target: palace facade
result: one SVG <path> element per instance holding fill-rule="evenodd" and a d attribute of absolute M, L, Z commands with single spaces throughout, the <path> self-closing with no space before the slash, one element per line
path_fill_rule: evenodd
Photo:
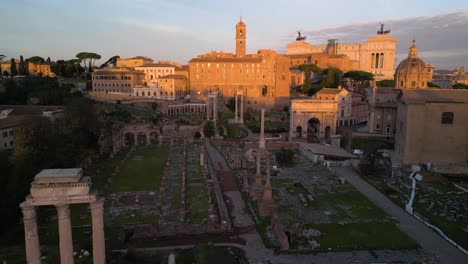
<path fill-rule="evenodd" d="M 212 52 L 204 54 L 190 60 L 189 65 L 190 94 L 192 101 L 202 101 L 206 99 L 209 92 L 217 92 L 226 99 L 234 97 L 236 93 L 241 93 L 247 105 L 257 109 L 264 107 L 271 108 L 282 108 L 288 104 L 290 94 L 289 89 L 290 80 L 289 61 L 287 56 L 281 55 L 272 50 L 261 49 L 255 54 L 246 54 L 246 24 L 241 20 L 236 26 L 236 53 L 216 52 Z"/>
<path fill-rule="evenodd" d="M 298 37 L 297 40 L 287 45 L 287 54 L 290 60 L 290 67 L 296 67 L 301 64 L 310 63 L 316 64 L 320 68 L 336 67 L 343 71 L 358 70 L 370 72 L 374 74 L 375 79 L 392 79 L 395 72 L 396 39 L 389 35 L 389 30 L 384 31 L 382 26 L 375 36 L 369 37 L 365 43 L 340 44 L 337 39 L 332 39 L 328 41 L 327 45 L 322 45 L 316 46 L 306 42 L 304 37 Z"/>

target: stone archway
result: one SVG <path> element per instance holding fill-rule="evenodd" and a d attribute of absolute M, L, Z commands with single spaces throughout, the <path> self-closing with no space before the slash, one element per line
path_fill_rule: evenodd
<path fill-rule="evenodd" d="M 302 138 L 302 130 L 303 132 L 302 125 L 301 127 L 300 125 L 296 127 L 296 138 L 300 138 L 298 139 Z"/>
<path fill-rule="evenodd" d="M 130 132 L 126 132 L 124 135 L 124 141 L 126 146 L 132 146 L 136 144 L 136 141 L 135 134 L 134 134 Z"/>
<path fill-rule="evenodd" d="M 147 144 L 147 135 L 143 132 L 139 132 L 137 135 L 136 140 L 137 138 L 137 145 L 139 146 L 143 146 Z"/>
<path fill-rule="evenodd" d="M 159 139 L 160 133 L 153 131 L 149 133 L 149 136 L 151 144 L 157 144 L 159 143 Z"/>
<path fill-rule="evenodd" d="M 307 125 L 307 141 L 311 143 L 316 143 L 320 142 L 320 120 L 314 117 L 310 119 L 309 118 Z"/>

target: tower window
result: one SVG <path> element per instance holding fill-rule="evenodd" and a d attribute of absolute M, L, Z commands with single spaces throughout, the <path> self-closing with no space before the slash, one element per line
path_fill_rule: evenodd
<path fill-rule="evenodd" d="M 242 40 L 240 43 L 240 48 L 244 47 L 243 46 Z"/>
<path fill-rule="evenodd" d="M 243 32 L 244 31 L 240 30 L 240 34 L 238 35 L 243 36 Z"/>

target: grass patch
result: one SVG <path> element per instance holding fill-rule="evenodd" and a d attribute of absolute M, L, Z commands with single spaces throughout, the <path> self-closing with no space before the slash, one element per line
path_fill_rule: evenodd
<path fill-rule="evenodd" d="M 165 147 L 160 146 L 156 147 L 141 148 L 136 150 L 130 158 L 121 172 L 114 177 L 111 186 L 111 191 L 114 192 L 140 191 L 151 190 L 157 190 L 159 187 L 167 155 L 168 149 Z M 132 160 L 136 155 L 145 157 L 141 160 Z"/>
<path fill-rule="evenodd" d="M 354 138 L 352 139 L 352 143 L 351 145 L 352 149 L 360 149 L 366 151 L 364 152 L 368 154 L 375 153 L 377 150 L 382 149 L 394 149 L 394 144 L 392 141 L 384 139 L 372 138 Z"/>
<path fill-rule="evenodd" d="M 381 249 L 398 250 L 408 250 L 418 248 L 418 244 L 414 241 L 410 239 L 405 235 L 392 223 L 372 223 L 351 223 L 343 225 L 334 223 L 326 224 L 311 224 L 306 226 L 309 228 L 313 228 L 321 231 L 321 236 L 316 240 L 321 244 L 321 249 L 326 250 L 330 247 L 332 251 L 342 251 L 364 249 L 372 249 L 377 250 Z"/>

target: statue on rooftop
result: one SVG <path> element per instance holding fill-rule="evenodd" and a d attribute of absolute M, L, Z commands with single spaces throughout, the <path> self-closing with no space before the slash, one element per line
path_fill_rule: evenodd
<path fill-rule="evenodd" d="M 296 39 L 296 41 L 302 41 L 306 39 L 308 37 L 306 36 L 302 36 L 301 34 L 301 30 L 297 30 L 298 36 Z"/>
<path fill-rule="evenodd" d="M 377 34 L 381 35 L 388 34 L 392 31 L 390 30 L 384 30 L 384 23 L 379 22 L 380 26 L 380 30 L 376 32 L 378 33 Z"/>

